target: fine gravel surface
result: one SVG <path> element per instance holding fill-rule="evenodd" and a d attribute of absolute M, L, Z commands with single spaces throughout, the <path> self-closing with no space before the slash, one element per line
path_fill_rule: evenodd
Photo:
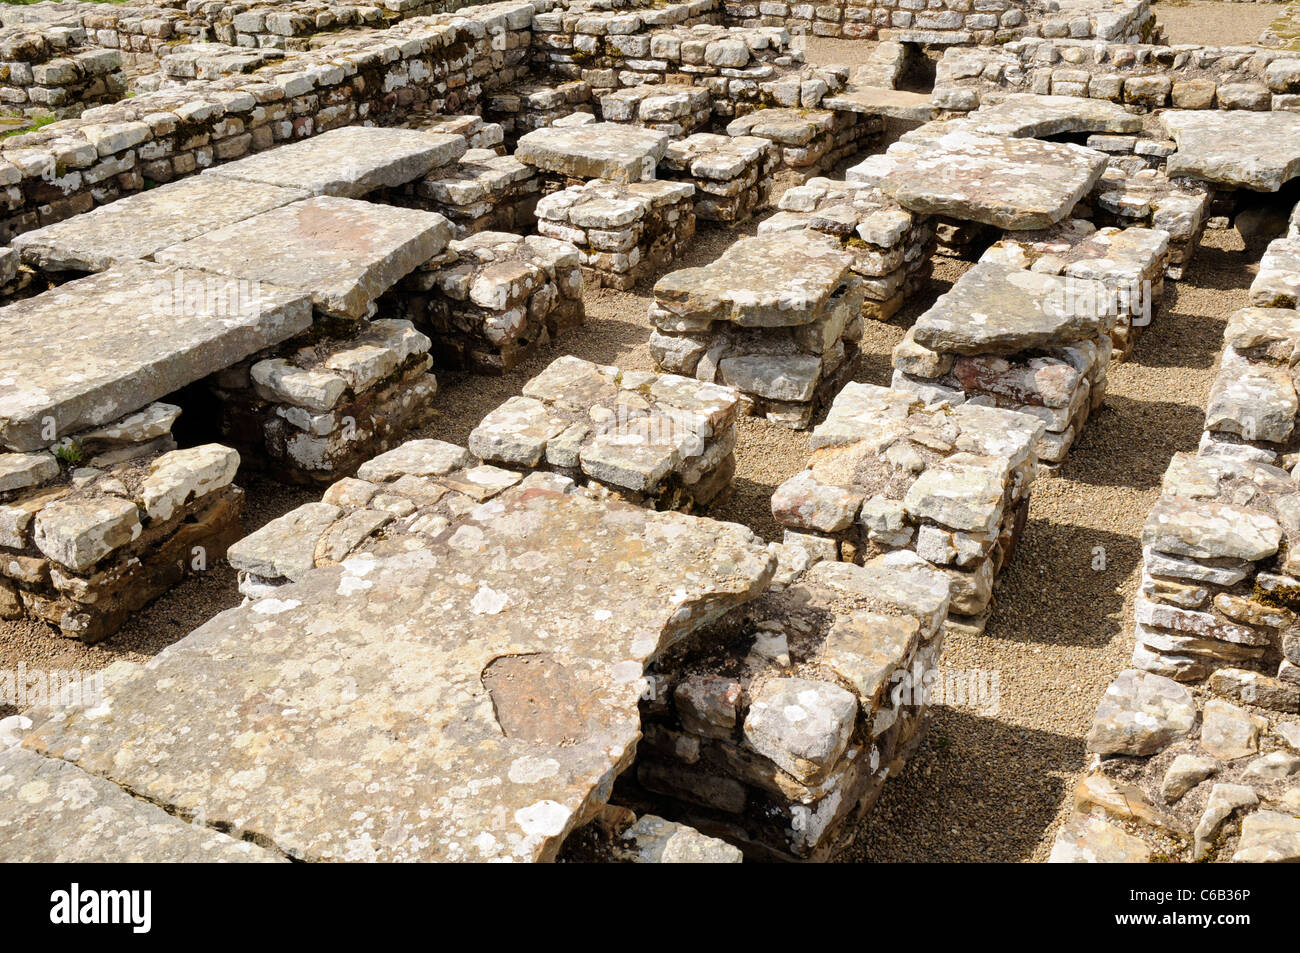
<path fill-rule="evenodd" d="M 1162 0 L 1152 6 L 1157 20 L 1165 29 L 1167 40 L 1172 44 L 1254 45 L 1283 8 L 1279 4 L 1266 2 L 1209 2 L 1205 0 L 1186 0 L 1182 2 Z"/>

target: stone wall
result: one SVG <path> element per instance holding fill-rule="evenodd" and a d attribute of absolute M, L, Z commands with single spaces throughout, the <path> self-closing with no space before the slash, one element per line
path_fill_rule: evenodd
<path fill-rule="evenodd" d="M 1027 36 L 1094 38 L 1108 40 L 1149 38 L 1154 28 L 1154 20 L 1146 0 L 1117 4 L 1083 0 L 1066 0 L 1052 5 L 1054 10 L 1035 0 L 942 0 L 936 3 L 923 0 L 832 0 L 826 3 L 804 3 L 781 0 L 738 0 L 725 4 L 729 21 L 749 25 L 783 26 L 795 33 L 826 37 L 885 39 L 921 44 L 948 45 L 991 45 Z"/>
<path fill-rule="evenodd" d="M 1248 47 L 1170 46 L 1123 43 L 1098 44 L 1073 40 L 1026 39 L 993 49 L 960 49 L 946 51 L 937 68 L 933 100 L 936 106 L 961 113 L 1015 93 L 1076 96 L 1122 103 L 1142 112 L 1169 107 L 1181 109 L 1300 109 L 1300 59 L 1291 54 Z"/>
<path fill-rule="evenodd" d="M 1251 290 L 1251 306 L 1234 313 L 1225 332 L 1225 346 L 1207 406 L 1205 429 L 1198 454 L 1177 453 L 1163 479 L 1161 497 L 1149 516 L 1143 533 L 1144 557 L 1142 593 L 1136 604 L 1137 641 L 1132 662 L 1136 668 L 1188 682 L 1211 678 L 1224 669 L 1248 671 L 1259 693 L 1268 690 L 1300 707 L 1300 626 L 1296 593 L 1300 591 L 1300 500 L 1292 476 L 1300 441 L 1296 426 L 1299 401 L 1289 367 L 1300 342 L 1300 243 L 1293 238 L 1280 238 L 1270 245 Z"/>
<path fill-rule="evenodd" d="M 60 116 L 76 112 L 85 106 L 116 101 L 126 90 L 120 55 L 115 51 L 92 48 L 84 30 L 77 27 L 54 26 L 36 30 L 21 25 L 0 29 L 0 109 L 25 113 Z"/>
<path fill-rule="evenodd" d="M 232 76 L 149 93 L 86 111 L 80 118 L 62 121 L 5 141 L 0 148 L 0 238 L 7 241 L 16 234 L 53 222 L 141 189 L 292 140 L 351 124 L 391 124 L 417 109 L 451 113 L 477 106 L 483 91 L 517 79 L 526 70 L 533 3 L 506 3 L 475 8 L 471 16 L 444 15 L 408 20 L 394 28 L 337 42 L 326 50 L 300 54 L 246 76 Z"/>

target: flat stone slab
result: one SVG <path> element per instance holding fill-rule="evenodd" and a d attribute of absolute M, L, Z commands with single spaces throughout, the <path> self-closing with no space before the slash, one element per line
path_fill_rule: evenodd
<path fill-rule="evenodd" d="M 1085 278 L 1068 278 L 1015 268 L 1000 263 L 980 262 L 970 269 L 914 323 L 915 342 L 934 351 L 961 354 L 1009 354 L 1050 344 L 1066 344 L 1096 337 L 1114 324 L 1114 315 L 1094 305 L 1107 302 L 1110 296 L 1104 283 Z"/>
<path fill-rule="evenodd" d="M 630 764 L 639 734 L 644 668 L 658 653 L 766 589 L 777 560 L 745 527 L 589 500 L 533 487 L 517 487 L 500 495 L 430 542 L 397 536 L 373 558 L 357 557 L 307 574 L 269 597 L 223 613 L 110 687 L 94 715 L 64 708 L 26 737 L 25 747 L 62 758 L 185 817 L 200 811 L 208 824 L 302 860 L 467 861 L 552 859 L 567 834 L 601 808 L 615 777 Z"/>
<path fill-rule="evenodd" d="M 1161 115 L 1161 125 L 1179 148 L 1166 160 L 1168 176 L 1189 176 L 1222 185 L 1275 193 L 1288 181 L 1300 174 L 1300 114 L 1284 111 L 1259 112 L 1242 110 L 1170 110 Z"/>
<path fill-rule="evenodd" d="M 657 305 L 677 318 L 691 321 L 724 320 L 745 327 L 779 327 L 805 325 L 818 319 L 849 274 L 854 259 L 833 240 L 817 233 L 805 231 L 740 239 L 708 266 L 680 269 L 661 278 L 654 287 Z"/>
<path fill-rule="evenodd" d="M 12 450 L 33 451 L 50 446 L 55 439 L 116 420 L 202 378 L 306 330 L 312 323 L 311 301 L 303 293 L 266 283 L 240 282 L 214 274 L 141 262 L 125 262 L 101 273 L 83 278 L 0 309 L 0 404 L 0 444 Z"/>
<path fill-rule="evenodd" d="M 135 798 L 111 782 L 88 774 L 66 761 L 42 757 L 19 746 L 0 753 L 0 863 L 138 863 L 287 862 L 283 858 L 256 845 L 180 819 L 149 802 Z"/>
<path fill-rule="evenodd" d="M 1074 133 L 1137 133 L 1143 130 L 1143 117 L 1127 112 L 1120 104 L 1103 100 L 1069 96 L 1014 94 L 996 104 L 983 107 L 967 115 L 966 121 L 976 133 L 1019 138 L 1051 136 Z"/>
<path fill-rule="evenodd" d="M 1046 228 L 1067 216 L 1103 174 L 1107 161 L 1106 154 L 1073 144 L 987 136 L 958 130 L 938 137 L 929 148 L 901 159 L 881 180 L 881 189 L 909 210 L 987 224 L 1011 230 Z"/>
<path fill-rule="evenodd" d="M 883 116 L 909 121 L 925 122 L 933 119 L 937 112 L 928 95 L 900 90 L 875 87 L 851 85 L 834 96 L 824 98 L 821 103 L 822 108 L 834 111 L 846 111 L 869 115 Z"/>
<path fill-rule="evenodd" d="M 99 207 L 91 211 L 16 237 L 13 242 L 24 263 L 41 270 L 99 272 L 122 260 L 148 258 L 161 249 L 251 217 L 262 212 L 309 197 L 307 190 L 248 182 L 235 182 L 199 175 L 145 191 Z"/>
<path fill-rule="evenodd" d="M 311 194 L 358 198 L 378 188 L 398 186 L 421 178 L 434 169 L 456 161 L 468 148 L 464 136 L 407 129 L 347 126 L 302 141 L 285 145 L 207 170 L 202 174 L 223 179 L 234 179 L 305 190 Z"/>
<path fill-rule="evenodd" d="M 650 129 L 618 123 L 602 122 L 573 127 L 550 127 L 534 130 L 519 139 L 514 155 L 517 159 L 543 171 L 562 174 L 584 179 L 602 178 L 625 183 L 654 178 L 656 166 L 665 154 L 670 140 L 668 134 Z"/>
<path fill-rule="evenodd" d="M 311 295 L 314 307 L 324 313 L 354 319 L 363 317 L 377 298 L 401 279 L 445 249 L 452 233 L 450 222 L 439 214 L 322 195 L 284 206 L 156 252 L 155 259 L 163 263 L 202 269 L 237 278 L 264 281 Z"/>

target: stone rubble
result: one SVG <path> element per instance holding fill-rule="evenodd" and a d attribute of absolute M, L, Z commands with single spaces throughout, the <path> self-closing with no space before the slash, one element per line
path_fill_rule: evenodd
<path fill-rule="evenodd" d="M 624 371 L 571 357 L 561 357 L 523 386 L 522 396 L 512 397 L 484 418 L 468 436 L 468 449 L 484 462 L 521 471 L 539 469 L 562 475 L 593 492 L 629 502 L 690 512 L 725 500 L 735 468 L 736 418 L 742 398 L 734 389 L 679 376 Z"/>
<path fill-rule="evenodd" d="M 1300 756 L 1294 752 L 1293 724 L 1196 692 L 1163 675 L 1128 668 L 1119 674 L 1102 700 L 1086 742 L 1094 763 L 1075 791 L 1075 813 L 1058 834 L 1049 862 L 1098 862 L 1200 861 L 1271 862 L 1300 860 Z M 1256 705 L 1260 699 L 1251 696 L 1243 701 Z"/>
<path fill-rule="evenodd" d="M 863 282 L 852 273 L 853 258 L 838 241 L 820 233 L 804 230 L 740 239 L 710 265 L 673 271 L 656 282 L 650 318 L 655 327 L 648 346 L 657 365 L 662 371 L 735 387 L 744 395 L 747 412 L 794 430 L 808 427 L 816 410 L 828 402 L 857 369 L 862 331 Z"/>
<path fill-rule="evenodd" d="M 994 579 L 1011 555 L 1027 518 L 1029 495 L 1037 470 L 1036 448 L 1043 433 L 1043 422 L 1026 414 L 968 402 L 957 406 L 929 405 L 912 393 L 852 382 L 839 393 L 824 422 L 812 432 L 809 467 L 780 485 L 772 497 L 772 514 L 786 530 L 784 543 L 803 546 L 818 557 L 862 564 L 902 567 L 927 565 L 947 578 L 951 587 L 951 612 L 966 626 L 982 629 L 992 597 Z"/>

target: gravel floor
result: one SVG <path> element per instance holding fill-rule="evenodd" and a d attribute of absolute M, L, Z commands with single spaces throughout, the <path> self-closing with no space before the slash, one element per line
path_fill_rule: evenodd
<path fill-rule="evenodd" d="M 1227 2 L 1209 2 L 1205 0 L 1162 0 L 1152 6 L 1157 19 L 1165 29 L 1169 44 L 1254 45 L 1264 30 L 1278 15 L 1282 7 L 1278 3 Z"/>

